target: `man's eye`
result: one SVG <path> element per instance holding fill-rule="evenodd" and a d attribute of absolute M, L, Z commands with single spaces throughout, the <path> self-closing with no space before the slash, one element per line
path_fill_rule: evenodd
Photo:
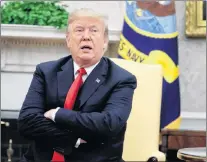
<path fill-rule="evenodd" d="M 97 32 L 97 29 L 92 29 L 92 32 Z"/>
<path fill-rule="evenodd" d="M 77 29 L 74 31 L 78 32 L 82 32 L 84 30 L 80 29 Z"/>

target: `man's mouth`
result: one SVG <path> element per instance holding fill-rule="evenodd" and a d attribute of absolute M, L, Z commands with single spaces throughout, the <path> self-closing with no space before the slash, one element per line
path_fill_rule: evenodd
<path fill-rule="evenodd" d="M 88 45 L 85 45 L 80 48 L 82 49 L 86 49 L 91 50 L 92 48 L 92 47 Z"/>

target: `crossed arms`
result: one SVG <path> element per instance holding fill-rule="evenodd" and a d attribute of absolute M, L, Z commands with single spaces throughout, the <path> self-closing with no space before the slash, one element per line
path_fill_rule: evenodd
<path fill-rule="evenodd" d="M 114 89 L 105 105 L 102 112 L 96 112 L 86 113 L 63 109 L 59 109 L 57 113 L 56 112 L 55 122 L 44 117 L 44 113 L 48 110 L 45 107 L 45 80 L 44 75 L 39 65 L 38 65 L 35 70 L 33 78 L 24 102 L 22 107 L 20 113 L 18 121 L 19 130 L 20 134 L 29 139 L 36 140 L 43 138 L 50 142 L 52 141 L 54 147 L 61 147 L 66 148 L 71 142 L 71 146 L 74 146 L 78 138 L 80 137 L 95 136 L 103 136 L 107 137 L 114 136 L 118 133 L 125 124 L 129 116 L 131 109 L 132 99 L 134 90 L 136 87 L 136 80 L 134 76 L 129 77 L 124 80 L 119 82 Z M 80 132 L 73 132 L 73 128 L 77 128 Z"/>

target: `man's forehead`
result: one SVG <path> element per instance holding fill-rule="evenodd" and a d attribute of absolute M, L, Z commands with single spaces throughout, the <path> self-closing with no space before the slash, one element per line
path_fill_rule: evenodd
<path fill-rule="evenodd" d="M 94 17 L 81 17 L 79 18 L 78 18 L 72 22 L 72 25 L 75 26 L 80 26 L 84 25 L 85 27 L 85 25 L 90 26 L 104 26 L 104 24 L 102 20 L 98 18 Z"/>

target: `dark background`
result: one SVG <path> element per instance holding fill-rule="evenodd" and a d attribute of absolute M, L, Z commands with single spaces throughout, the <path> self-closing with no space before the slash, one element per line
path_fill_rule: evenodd
<path fill-rule="evenodd" d="M 206 1 L 203 1 L 203 20 L 206 20 Z"/>

